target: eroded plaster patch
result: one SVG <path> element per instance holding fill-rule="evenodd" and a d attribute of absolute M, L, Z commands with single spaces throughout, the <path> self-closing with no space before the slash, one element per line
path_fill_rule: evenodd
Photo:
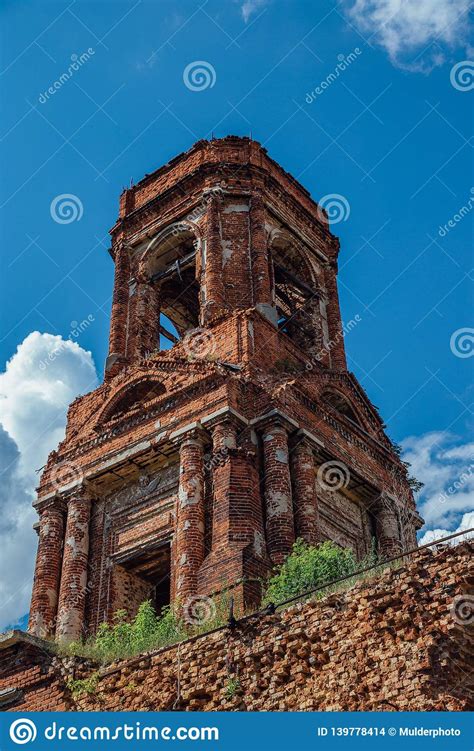
<path fill-rule="evenodd" d="M 267 512 L 269 517 L 278 516 L 289 512 L 289 499 L 288 495 L 280 491 L 272 490 L 268 493 L 267 500 Z"/>
<path fill-rule="evenodd" d="M 224 268 L 228 262 L 232 257 L 233 253 L 232 244 L 230 240 L 221 240 L 222 254 L 222 264 Z"/>
<path fill-rule="evenodd" d="M 231 204 L 227 206 L 226 206 L 223 211 L 224 214 L 240 212 L 249 212 L 249 208 L 248 204 Z"/>

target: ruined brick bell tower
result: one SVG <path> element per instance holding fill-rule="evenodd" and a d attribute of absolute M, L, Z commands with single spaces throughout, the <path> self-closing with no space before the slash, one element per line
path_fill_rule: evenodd
<path fill-rule="evenodd" d="M 406 472 L 384 431 L 379 415 L 352 374 L 347 371 L 336 281 L 339 243 L 329 230 L 327 217 L 302 186 L 272 160 L 257 142 L 230 136 L 221 140 L 201 141 L 121 195 L 119 219 L 111 231 L 115 277 L 108 357 L 104 384 L 74 401 L 69 410 L 65 440 L 50 456 L 38 491 L 39 539 L 29 630 L 37 635 L 69 640 L 93 631 L 122 607 L 133 616 L 141 602 L 150 597 L 158 610 L 171 600 L 190 608 L 197 598 L 230 589 L 245 608 L 257 604 L 262 579 L 288 555 L 297 536 L 313 544 L 329 538 L 363 556 L 375 540 L 382 555 L 416 544 L 415 530 L 420 526 Z"/>

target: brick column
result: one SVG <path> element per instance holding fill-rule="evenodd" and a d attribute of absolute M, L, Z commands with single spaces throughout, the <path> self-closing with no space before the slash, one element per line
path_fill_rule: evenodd
<path fill-rule="evenodd" d="M 67 519 L 57 621 L 56 640 L 72 640 L 80 638 L 83 632 L 85 607 L 87 588 L 89 541 L 89 526 L 91 510 L 91 500 L 82 490 L 78 490 L 77 494 L 72 494 L 67 504 Z"/>
<path fill-rule="evenodd" d="M 196 593 L 198 571 L 204 559 L 205 552 L 204 537 L 204 452 L 202 431 L 192 430 L 185 435 L 180 444 L 180 468 L 176 526 L 175 555 L 176 555 L 175 586 L 176 597 L 183 605 L 189 597 Z"/>
<path fill-rule="evenodd" d="M 130 271 L 128 251 L 124 243 L 120 240 L 115 255 L 115 272 L 109 340 L 109 352 L 106 363 L 106 371 L 110 371 L 116 363 L 124 359 L 126 355 L 127 333 L 127 320 L 129 297 L 129 283 Z"/>
<path fill-rule="evenodd" d="M 149 280 L 143 277 L 137 277 L 135 316 L 134 327 L 136 334 L 135 338 L 136 346 L 136 357 L 142 357 L 159 348 L 160 289 L 156 284 L 152 284 Z"/>
<path fill-rule="evenodd" d="M 260 602 L 262 580 L 266 578 L 271 567 L 266 548 L 260 482 L 256 458 L 256 445 L 252 442 L 247 420 L 227 406 L 201 419 L 202 423 L 212 436 L 212 448 L 206 466 L 212 478 L 212 546 L 200 569 L 198 581 L 199 592 L 211 594 L 231 585 L 236 608 L 256 607 Z"/>
<path fill-rule="evenodd" d="M 318 525 L 317 502 L 315 479 L 314 459 L 312 449 L 308 439 L 297 438 L 291 453 L 291 472 L 293 492 L 293 501 L 296 537 L 301 538 L 313 546 L 317 543 L 317 529 Z"/>
<path fill-rule="evenodd" d="M 270 275 L 267 241 L 265 229 L 265 208 L 263 198 L 259 192 L 254 192 L 250 204 L 250 225 L 251 245 L 252 273 L 254 288 L 254 303 L 258 310 L 276 325 L 277 321 L 277 314 L 272 302 Z"/>
<path fill-rule="evenodd" d="M 338 370 L 347 370 L 344 341 L 342 327 L 337 284 L 337 263 L 333 262 L 332 264 L 325 267 L 325 284 L 327 296 L 327 322 L 330 342 L 328 347 L 330 356 L 331 368 Z"/>
<path fill-rule="evenodd" d="M 374 512 L 376 517 L 376 532 L 379 555 L 383 558 L 388 558 L 397 555 L 402 552 L 402 544 L 400 536 L 399 522 L 396 510 L 396 500 L 383 493 L 374 508 Z"/>
<path fill-rule="evenodd" d="M 206 229 L 204 283 L 205 293 L 203 321 L 206 325 L 213 317 L 220 314 L 224 308 L 224 302 L 223 265 L 219 209 L 220 199 L 212 194 L 207 200 Z"/>
<path fill-rule="evenodd" d="M 230 486 L 231 471 L 230 460 L 230 450 L 236 451 L 237 443 L 237 427 L 231 420 L 224 420 L 210 427 L 212 438 L 212 456 L 210 461 L 213 479 L 212 541 L 212 548 L 214 552 L 229 542 L 231 502 L 230 493 L 234 490 Z"/>
<path fill-rule="evenodd" d="M 280 564 L 291 551 L 295 538 L 292 495 L 289 466 L 288 432 L 285 424 L 280 418 L 274 418 L 266 423 L 263 428 L 264 480 L 264 494 L 266 513 L 266 532 L 268 551 L 273 563 Z"/>
<path fill-rule="evenodd" d="M 28 629 L 29 632 L 42 638 L 48 638 L 54 635 L 56 622 L 64 539 L 64 523 L 65 509 L 62 501 L 56 500 L 50 505 L 40 509 L 39 537 Z"/>

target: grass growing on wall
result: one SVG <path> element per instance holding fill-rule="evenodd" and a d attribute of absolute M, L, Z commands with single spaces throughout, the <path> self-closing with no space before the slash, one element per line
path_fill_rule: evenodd
<path fill-rule="evenodd" d="M 150 600 L 141 604 L 135 617 L 131 621 L 124 609 L 115 613 L 112 623 L 101 623 L 96 635 L 84 641 L 76 641 L 58 645 L 58 652 L 63 655 L 74 655 L 90 659 L 103 664 L 135 656 L 172 645 L 226 624 L 228 620 L 230 595 L 223 595 L 216 599 L 205 598 L 204 615 L 193 611 L 189 612 L 178 603 L 165 607 L 158 616 Z M 270 579 L 263 583 L 264 594 L 262 600 L 263 607 L 271 602 L 277 605 L 289 598 L 301 596 L 305 600 L 304 592 L 322 586 L 321 592 L 310 595 L 310 599 L 318 599 L 332 592 L 347 589 L 360 580 L 375 576 L 387 567 L 383 565 L 364 574 L 356 574 L 359 569 L 377 564 L 377 556 L 373 551 L 362 560 L 357 560 L 352 550 L 342 548 L 330 541 L 312 547 L 301 540 L 296 540 L 291 553 Z M 331 581 L 355 574 L 344 582 L 332 586 Z"/>
<path fill-rule="evenodd" d="M 148 651 L 167 647 L 225 624 L 228 618 L 229 606 L 227 597 L 222 597 L 214 602 L 209 598 L 210 605 L 203 618 L 193 614 L 187 622 L 183 616 L 183 608 L 178 604 L 165 607 L 158 616 L 150 600 L 141 604 L 135 617 L 131 621 L 126 610 L 118 610 L 114 615 L 112 624 L 101 623 L 95 636 L 83 641 L 74 641 L 58 644 L 58 654 L 84 657 L 104 664 L 138 655 Z"/>

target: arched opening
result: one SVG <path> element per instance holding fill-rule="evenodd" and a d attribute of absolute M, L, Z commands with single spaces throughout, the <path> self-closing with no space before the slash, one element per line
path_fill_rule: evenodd
<path fill-rule="evenodd" d="M 126 386 L 107 407 L 102 416 L 101 423 L 105 422 L 125 414 L 139 406 L 144 405 L 159 396 L 165 393 L 165 388 L 160 381 L 148 378 Z"/>
<path fill-rule="evenodd" d="M 349 401 L 341 393 L 333 391 L 325 391 L 322 396 L 322 400 L 325 405 L 328 405 L 342 415 L 356 424 L 362 427 L 360 419 Z"/>
<path fill-rule="evenodd" d="M 200 260 L 198 253 L 200 249 L 200 241 L 197 227 L 190 222 L 172 224 L 152 240 L 147 249 L 143 262 L 146 274 L 156 288 L 157 309 L 159 337 L 159 349 L 167 349 L 179 341 L 186 331 L 199 326 L 200 316 L 200 284 L 199 280 Z"/>
<path fill-rule="evenodd" d="M 270 238 L 269 247 L 270 269 L 273 292 L 273 301 L 278 313 L 278 323 L 279 329 L 289 336 L 296 345 L 308 352 L 315 352 L 323 347 L 323 333 L 321 316 L 322 310 L 322 297 L 321 292 L 314 278 L 310 265 L 304 255 L 297 247 L 293 240 L 284 232 L 275 232 Z"/>

